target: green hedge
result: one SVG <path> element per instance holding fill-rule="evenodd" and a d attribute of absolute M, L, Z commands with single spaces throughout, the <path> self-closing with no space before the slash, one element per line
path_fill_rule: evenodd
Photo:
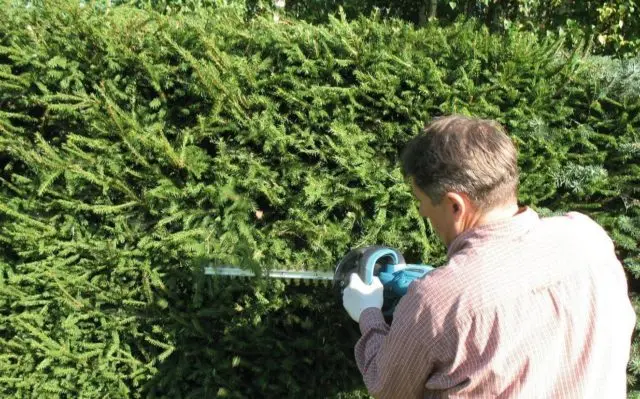
<path fill-rule="evenodd" d="M 479 0 L 457 0 L 453 1 L 421 0 L 286 0 L 286 10 L 291 15 L 310 22 L 323 23 L 331 13 L 337 13 L 341 6 L 347 15 L 352 17 L 377 11 L 386 16 L 399 18 L 420 25 L 429 24 L 429 18 L 445 24 L 463 18 L 474 18 L 494 30 L 517 27 L 524 30 L 536 32 L 541 36 L 549 34 L 562 34 L 570 40 L 576 40 L 581 37 L 590 37 L 593 45 L 593 50 L 599 54 L 615 55 L 621 57 L 633 57 L 640 49 L 640 7 L 636 0 L 582 0 L 560 1 L 532 0 L 503 0 L 499 1 Z M 273 7 L 271 0 L 243 0 L 250 12 L 259 12 Z M 168 7 L 188 7 L 188 4 L 203 0 L 160 0 L 153 3 L 159 10 Z M 121 0 L 135 2 L 148 4 L 148 0 Z"/>
<path fill-rule="evenodd" d="M 498 37 L 471 23 L 417 29 L 403 22 L 362 18 L 351 22 L 333 18 L 325 27 L 264 17 L 246 21 L 241 8 L 195 8 L 195 12 L 168 16 L 122 6 L 99 10 L 70 1 L 50 0 L 27 7 L 4 1 L 0 16 L 0 394 L 4 397 L 361 397 L 362 383 L 352 358 L 358 328 L 332 299 L 329 288 L 286 285 L 278 281 L 220 281 L 202 275 L 205 263 L 235 264 L 258 271 L 274 268 L 330 270 L 350 247 L 376 243 L 398 247 L 409 260 L 442 265 L 444 249 L 422 218 L 396 164 L 403 144 L 433 116 L 456 111 L 496 119 L 504 123 L 520 147 L 522 175 L 520 200 L 545 214 L 575 209 L 589 214 L 609 229 L 633 283 L 640 272 L 640 198 L 640 113 L 638 60 L 617 61 L 564 52 L 562 43 L 538 41 L 534 35 L 512 32 Z M 636 344 L 629 370 L 630 389 L 640 371 Z"/>

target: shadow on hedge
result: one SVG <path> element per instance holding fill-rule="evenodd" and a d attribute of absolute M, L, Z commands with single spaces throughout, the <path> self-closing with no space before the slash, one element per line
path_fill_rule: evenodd
<path fill-rule="evenodd" d="M 250 397 L 341 398 L 367 397 L 360 375 L 354 361 L 353 348 L 360 335 L 357 324 L 353 322 L 333 296 L 330 286 L 287 283 L 277 280 L 215 278 L 178 270 L 165 276 L 164 281 L 169 292 L 168 307 L 155 306 L 147 310 L 145 317 L 153 317 L 149 324 L 160 326 L 165 331 L 169 331 L 175 344 L 174 351 L 159 364 L 153 378 L 141 389 L 144 397 L 196 398 L 213 398 L 217 397 L 244 398 Z"/>

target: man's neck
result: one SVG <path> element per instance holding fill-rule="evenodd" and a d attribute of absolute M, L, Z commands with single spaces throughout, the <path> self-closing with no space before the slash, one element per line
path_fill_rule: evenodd
<path fill-rule="evenodd" d="M 480 213 L 472 218 L 469 224 L 470 228 L 478 227 L 484 225 L 495 222 L 511 218 L 521 212 L 521 210 L 516 203 L 506 205 L 494 208 L 486 212 Z"/>

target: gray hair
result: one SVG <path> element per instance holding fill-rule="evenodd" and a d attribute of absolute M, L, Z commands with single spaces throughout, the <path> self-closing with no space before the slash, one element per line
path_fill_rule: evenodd
<path fill-rule="evenodd" d="M 517 201 L 518 173 L 516 148 L 503 127 L 495 121 L 454 115 L 435 119 L 425 127 L 423 132 L 406 144 L 401 156 L 402 170 L 405 177 L 413 178 L 415 183 L 435 204 L 439 204 L 447 192 L 465 193 L 480 210 L 488 210 L 496 206 Z"/>

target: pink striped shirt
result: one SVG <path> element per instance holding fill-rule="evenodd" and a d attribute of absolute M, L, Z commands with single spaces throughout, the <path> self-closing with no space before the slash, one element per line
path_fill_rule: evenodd
<path fill-rule="evenodd" d="M 368 308 L 360 315 L 361 338 L 355 346 L 356 360 L 370 394 L 378 398 L 608 398 L 626 398 L 626 370 L 636 316 L 629 300 L 626 277 L 614 251 L 613 243 L 604 230 L 587 216 L 574 212 L 561 216 L 542 218 L 529 207 L 511 219 L 488 224 L 463 233 L 452 242 L 448 250 L 448 263 L 413 283 L 396 308 L 391 327 L 386 324 L 379 309 Z"/>

